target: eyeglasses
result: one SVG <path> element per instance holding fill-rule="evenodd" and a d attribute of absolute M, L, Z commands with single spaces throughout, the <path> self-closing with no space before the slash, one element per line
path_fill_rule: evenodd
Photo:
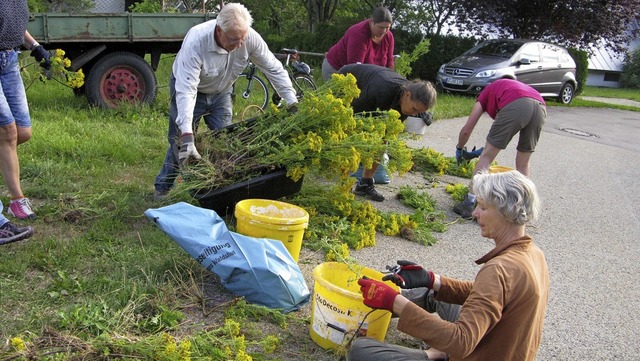
<path fill-rule="evenodd" d="M 235 44 L 240 43 L 245 40 L 247 35 L 245 34 L 244 36 L 237 38 L 230 37 L 226 32 L 222 31 L 221 32 L 224 36 L 226 38 L 227 42 L 231 44 Z"/>
<path fill-rule="evenodd" d="M 237 38 L 232 38 L 228 36 L 225 33 L 225 36 L 228 42 L 232 44 L 234 44 L 239 43 L 245 40 L 246 36 L 245 37 Z"/>

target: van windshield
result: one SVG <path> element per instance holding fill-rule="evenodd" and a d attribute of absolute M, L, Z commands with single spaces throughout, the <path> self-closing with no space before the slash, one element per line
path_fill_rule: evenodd
<path fill-rule="evenodd" d="M 516 51 L 522 46 L 522 43 L 513 42 L 497 41 L 489 41 L 491 42 L 482 43 L 468 51 L 466 55 L 478 55 L 493 56 L 505 58 L 509 58 L 513 56 Z"/>

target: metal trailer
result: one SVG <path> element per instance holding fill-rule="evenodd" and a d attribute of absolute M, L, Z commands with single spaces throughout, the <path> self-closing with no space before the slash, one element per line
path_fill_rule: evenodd
<path fill-rule="evenodd" d="M 151 103 L 155 100 L 157 92 L 157 83 L 155 74 L 162 54 L 173 54 L 177 53 L 188 30 L 195 25 L 214 18 L 214 14 L 204 13 L 185 14 L 181 13 L 111 13 L 107 14 L 87 13 L 80 14 L 58 13 L 34 13 L 30 18 L 27 29 L 31 35 L 49 50 L 60 49 L 65 51 L 65 56 L 71 60 L 70 72 L 82 69 L 85 76 L 85 82 L 82 88 L 74 89 L 76 95 L 85 95 L 90 104 L 103 107 L 114 107 L 120 102 L 126 101 L 131 103 L 142 102 Z M 145 55 L 149 55 L 150 63 L 145 60 Z"/>

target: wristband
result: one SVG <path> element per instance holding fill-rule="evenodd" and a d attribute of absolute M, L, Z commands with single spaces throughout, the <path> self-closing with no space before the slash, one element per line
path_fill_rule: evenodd
<path fill-rule="evenodd" d="M 31 45 L 32 46 L 28 49 L 30 50 L 34 50 L 37 47 L 41 45 L 36 41 Z"/>

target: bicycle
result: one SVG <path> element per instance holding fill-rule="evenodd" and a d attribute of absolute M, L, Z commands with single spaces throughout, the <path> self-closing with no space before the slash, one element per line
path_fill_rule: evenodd
<path fill-rule="evenodd" d="M 295 89 L 298 100 L 302 98 L 305 92 L 316 90 L 317 86 L 313 80 L 311 73 L 311 68 L 306 63 L 299 61 L 299 52 L 295 49 L 282 48 L 283 54 L 276 54 L 277 59 L 284 60 L 284 67 L 287 71 Z M 280 104 L 281 98 L 275 91 L 272 100 L 274 104 Z"/>
<path fill-rule="evenodd" d="M 266 82 L 256 75 L 256 65 L 249 61 L 249 64 L 236 80 L 233 86 L 232 98 L 234 113 L 234 122 L 248 119 L 262 114 L 268 103 L 269 95 L 269 91 Z M 242 110 L 239 114 L 235 110 Z"/>
<path fill-rule="evenodd" d="M 268 83 L 261 78 L 256 73 L 256 65 L 250 62 L 245 70 L 238 78 L 234 84 L 232 96 L 232 100 L 234 104 L 234 109 L 240 109 L 241 113 L 235 113 L 233 118 L 243 120 L 260 115 L 267 106 L 269 99 L 269 90 Z M 306 63 L 299 61 L 299 55 L 297 49 L 283 49 L 284 54 L 276 54 L 277 58 L 285 63 L 283 65 L 287 71 L 289 76 L 296 91 L 296 95 L 299 100 L 306 92 L 317 89 L 317 87 L 311 76 L 311 69 Z M 282 98 L 275 91 L 271 99 L 273 103 L 280 107 Z"/>

